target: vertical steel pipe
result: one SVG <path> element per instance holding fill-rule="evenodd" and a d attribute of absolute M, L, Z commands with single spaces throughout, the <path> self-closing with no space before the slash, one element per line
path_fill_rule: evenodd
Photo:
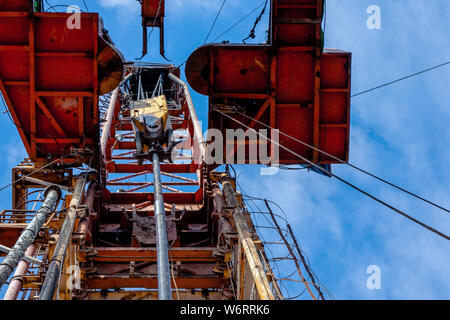
<path fill-rule="evenodd" d="M 117 87 L 113 92 L 110 101 L 106 117 L 106 121 L 104 126 L 103 129 L 101 139 L 101 148 L 102 156 L 105 157 L 107 144 L 110 137 L 111 126 L 113 121 L 113 118 L 115 111 L 119 89 Z"/>
<path fill-rule="evenodd" d="M 39 295 L 39 300 L 52 300 L 58 281 L 59 281 L 61 268 L 64 260 L 65 253 L 70 243 L 77 216 L 77 210 L 82 200 L 85 184 L 87 177 L 85 176 L 77 179 L 75 189 L 62 227 L 59 236 L 49 267 L 47 271 L 45 279 Z"/>
<path fill-rule="evenodd" d="M 194 133 L 196 137 L 200 152 L 200 162 L 202 162 L 205 156 L 206 151 L 205 144 L 203 137 L 202 129 L 196 113 L 190 93 L 187 84 L 173 74 L 169 72 L 169 78 L 176 83 L 183 87 L 190 115 L 194 128 Z"/>
<path fill-rule="evenodd" d="M 61 190 L 55 186 L 50 186 L 45 191 L 45 199 L 43 204 L 26 228 L 21 234 L 17 241 L 0 265 L 0 288 L 2 287 L 16 267 L 19 262 L 24 256 L 27 249 L 34 241 L 39 231 L 46 221 L 48 217 L 55 209 L 61 197 Z"/>
<path fill-rule="evenodd" d="M 30 264 L 31 263 L 23 258 L 18 264 L 17 268 L 11 281 L 9 285 L 6 293 L 3 300 L 16 300 L 23 286 L 23 281 L 19 277 L 26 275 Z M 31 244 L 25 252 L 25 256 L 34 256 L 38 247 L 35 244 Z"/>
<path fill-rule="evenodd" d="M 221 191 L 219 186 L 216 182 L 211 185 L 212 196 L 213 196 L 214 211 L 215 215 L 217 215 L 220 220 L 220 223 L 218 223 L 219 229 L 218 228 L 218 233 L 219 239 L 223 234 L 224 236 L 228 233 L 234 232 L 234 230 L 231 223 L 228 218 L 226 218 L 223 214 L 223 209 L 226 205 Z"/>
<path fill-rule="evenodd" d="M 274 296 L 271 289 L 267 276 L 252 237 L 251 232 L 244 216 L 240 205 L 235 194 L 235 190 L 228 175 L 222 177 L 220 181 L 223 187 L 223 190 L 229 207 L 233 208 L 233 217 L 241 244 L 245 254 L 248 265 L 251 271 L 256 289 L 261 300 L 274 300 Z"/>
<path fill-rule="evenodd" d="M 164 204 L 161 181 L 161 177 L 159 157 L 157 153 L 153 153 L 153 164 L 154 186 L 154 207 L 156 230 L 157 263 L 158 281 L 159 300 L 171 300 L 172 298 L 171 292 L 170 269 L 168 251 L 168 245 L 166 223 L 166 218 Z"/>
<path fill-rule="evenodd" d="M 106 148 L 108 141 L 110 137 L 111 126 L 113 121 L 114 116 L 117 103 L 118 95 L 119 91 L 119 87 L 126 83 L 134 74 L 135 73 L 130 73 L 130 74 L 126 76 L 116 89 L 113 91 L 107 113 L 105 125 L 104 124 L 101 139 L 101 147 L 102 155 L 105 156 Z"/>
<path fill-rule="evenodd" d="M 89 243 L 92 239 L 92 235 L 91 233 L 90 226 L 92 223 L 93 216 L 97 213 L 94 210 L 94 203 L 96 192 L 96 181 L 92 181 L 86 191 L 85 204 L 88 210 L 88 215 L 81 219 L 78 226 L 78 231 L 81 235 L 80 243 L 85 245 L 85 241 Z"/>

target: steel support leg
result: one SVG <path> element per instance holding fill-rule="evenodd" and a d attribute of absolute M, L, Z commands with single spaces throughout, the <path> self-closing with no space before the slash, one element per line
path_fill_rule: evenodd
<path fill-rule="evenodd" d="M 60 273 L 64 258 L 65 253 L 70 243 L 77 216 L 77 210 L 82 200 L 84 188 L 87 177 L 86 176 L 78 178 L 69 208 L 66 215 L 51 262 L 47 271 L 45 279 L 39 295 L 39 300 L 52 300 L 55 292 L 56 287 L 60 277 Z"/>
<path fill-rule="evenodd" d="M 0 265 L 0 289 L 14 270 L 19 262 L 24 256 L 27 249 L 34 241 L 39 231 L 40 230 L 50 214 L 56 208 L 57 204 L 61 197 L 61 190 L 55 186 L 51 186 L 46 189 L 45 194 L 45 199 L 43 204 L 30 223 L 22 233 L 16 243 Z"/>
<path fill-rule="evenodd" d="M 19 262 L 13 277 L 11 279 L 10 284 L 4 297 L 3 300 L 16 300 L 19 294 L 23 287 L 23 281 L 21 277 L 27 274 L 30 264 L 30 262 L 23 259 Z M 36 253 L 37 247 L 34 243 L 25 251 L 25 256 L 29 256 L 33 257 Z"/>
<path fill-rule="evenodd" d="M 168 245 L 166 223 L 166 218 L 161 183 L 161 177 L 159 157 L 157 153 L 153 153 L 153 164 L 154 186 L 154 206 L 156 230 L 157 263 L 158 277 L 158 282 L 159 300 L 171 300 L 172 298 L 171 292 L 170 271 L 168 252 Z"/>
<path fill-rule="evenodd" d="M 223 192 L 226 198 L 229 207 L 233 208 L 233 217 L 242 247 L 244 251 L 248 265 L 251 271 L 256 289 L 261 300 L 275 300 L 266 274 L 262 263 L 252 238 L 251 233 L 244 216 L 240 205 L 235 194 L 235 191 L 232 185 L 230 177 L 228 175 L 224 175 L 220 181 L 223 187 Z"/>

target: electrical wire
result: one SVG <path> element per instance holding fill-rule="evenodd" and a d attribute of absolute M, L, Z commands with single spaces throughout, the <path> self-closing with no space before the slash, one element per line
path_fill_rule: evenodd
<path fill-rule="evenodd" d="M 160 0 L 159 3 L 157 11 L 154 19 L 152 25 L 155 25 L 156 21 L 159 17 L 159 15 L 161 8 L 162 0 Z M 152 29 L 150 31 L 147 38 L 147 42 L 149 42 L 151 34 L 153 33 L 154 28 L 150 28 Z M 138 58 L 137 60 L 139 60 Z"/>
<path fill-rule="evenodd" d="M 291 257 L 294 258 L 294 262 L 296 266 L 298 273 L 308 292 L 312 298 L 313 300 L 317 300 L 317 298 L 313 293 L 308 284 L 301 271 L 301 270 L 300 266 L 291 246 L 287 240 L 287 238 L 282 235 L 282 239 L 286 246 L 288 250 Z M 265 204 L 271 215 L 273 221 L 275 225 L 278 230 L 282 230 L 278 223 L 267 200 L 266 199 Z M 319 293 L 321 293 L 320 290 Z M 280 234 L 281 236 L 281 231 Z M 322 297 L 323 299 L 323 294 Z"/>
<path fill-rule="evenodd" d="M 58 11 L 54 8 L 61 7 L 73 7 L 73 5 L 54 5 L 50 4 L 48 0 L 45 0 L 46 5 L 47 3 L 48 8 L 45 10 L 43 7 L 42 10 L 43 12 L 47 12 L 51 9 L 53 9 L 54 12 L 56 12 Z M 80 9 L 80 11 L 84 13 L 85 12 L 89 12 L 88 6 L 87 5 L 85 1 L 86 0 L 82 0 L 84 6 L 86 10 L 87 11 L 84 11 Z"/>
<path fill-rule="evenodd" d="M 55 13 L 56 11 L 49 2 L 48 0 L 45 0 L 45 2 L 49 8 L 46 10 L 43 11 L 48 12 L 48 10 L 53 9 Z"/>
<path fill-rule="evenodd" d="M 256 19 L 254 23 L 253 27 L 250 32 L 248 37 L 242 40 L 242 41 L 245 45 L 247 43 L 245 41 L 251 38 L 251 39 L 255 39 L 256 35 L 255 34 L 255 30 L 257 26 L 264 14 L 267 7 L 268 1 L 269 0 L 266 0 L 266 1 L 262 10 L 258 17 Z"/>
<path fill-rule="evenodd" d="M 171 274 L 174 285 L 177 298 L 177 300 L 180 300 L 179 292 L 178 291 L 178 287 L 176 281 L 176 280 L 173 269 L 174 269 L 173 264 L 172 252 L 172 248 L 170 246 L 169 253 L 169 254 L 171 262 Z"/>
<path fill-rule="evenodd" d="M 53 9 L 54 12 L 57 12 L 55 8 L 61 7 L 70 8 L 74 8 L 75 10 L 75 7 L 72 5 L 54 5 L 50 7 L 44 12 L 49 12 L 50 9 Z M 77 11 L 79 8 L 80 12 L 85 13 L 85 11 L 78 7 L 76 7 L 76 8 Z"/>
<path fill-rule="evenodd" d="M 1 98 L 2 98 L 1 100 L 5 110 L 4 113 L 6 113 L 12 124 L 18 129 L 22 129 L 22 127 L 20 125 L 16 124 L 12 117 L 11 116 L 10 112 L 7 106 L 7 104 L 2 94 L 0 93 Z"/>
<path fill-rule="evenodd" d="M 305 258 L 302 253 L 300 249 L 300 247 L 295 237 L 291 227 L 288 223 L 287 227 L 289 231 L 291 238 L 294 243 L 294 247 L 296 248 L 301 260 L 303 265 L 309 276 L 320 297 L 324 300 L 326 300 L 325 299 L 319 285 L 318 286 L 313 275 L 310 270 L 308 265 L 306 262 Z"/>
<path fill-rule="evenodd" d="M 241 191 L 241 192 L 244 196 L 246 195 L 244 190 L 240 184 L 236 181 L 237 186 L 238 186 Z M 251 200 L 250 200 L 255 208 L 254 210 L 258 210 L 261 211 L 261 209 Z M 273 253 L 269 247 L 268 246 L 269 252 L 269 254 L 273 257 L 274 257 Z M 260 235 L 261 239 L 265 242 L 264 236 L 261 232 Z M 281 274 L 279 270 L 277 265 L 274 266 L 276 267 L 279 277 Z M 266 218 L 270 224 L 270 221 Z M 249 203 L 248 205 L 250 206 L 251 204 Z M 285 287 L 286 291 L 288 290 Z"/>
<path fill-rule="evenodd" d="M 90 11 L 89 10 L 85 1 L 86 0 L 82 0 L 83 3 L 86 9 L 86 11 Z"/>
<path fill-rule="evenodd" d="M 284 217 L 285 218 L 281 217 L 287 224 L 288 220 L 287 216 L 285 212 L 281 206 L 280 206 L 275 202 L 271 200 L 254 197 L 251 197 L 247 195 L 247 197 L 249 197 L 253 199 L 254 200 L 263 201 L 269 201 L 267 202 L 271 203 L 277 207 L 283 213 Z"/>
<path fill-rule="evenodd" d="M 261 208 L 255 203 L 253 199 L 260 200 L 264 201 L 266 199 L 263 199 L 252 197 L 245 193 L 244 189 L 237 181 L 236 183 L 244 197 L 248 198 L 253 205 L 255 210 L 259 210 L 256 212 L 262 212 Z M 277 260 L 269 245 L 265 248 L 268 249 L 271 256 L 269 258 L 273 263 L 278 274 L 278 277 L 281 278 L 281 272 Z M 274 213 L 274 215 L 279 217 L 287 223 L 287 217 L 282 208 L 277 204 L 270 200 L 266 200 L 277 206 L 280 210 L 285 215 L 286 219 Z M 266 212 L 263 216 L 271 227 L 267 227 L 265 228 L 276 229 L 271 220 L 266 216 L 270 214 Z M 284 283 L 280 281 L 280 284 L 286 292 L 288 297 L 290 295 L 289 291 Z M 264 243 L 268 243 L 263 235 L 262 232 L 258 232 L 261 238 Z M 287 233 L 282 236 L 289 237 L 287 230 L 283 230 Z M 263 228 L 260 226 L 255 226 L 255 228 Z M 258 222 L 257 218 L 254 222 Z M 280 242 L 283 239 L 279 239 Z M 290 256 L 285 257 L 289 258 Z M 248 205 L 250 206 L 250 202 Z"/>
<path fill-rule="evenodd" d="M 27 175 L 22 177 L 7 185 L 1 188 L 0 187 L 0 191 L 2 191 L 10 186 L 11 186 L 24 179 L 46 168 L 57 162 L 58 162 L 66 157 L 70 156 L 69 155 L 65 155 L 51 162 L 44 166 L 39 168 Z"/>
<path fill-rule="evenodd" d="M 354 94 L 351 96 L 352 98 L 371 92 L 379 89 L 402 81 L 419 75 L 428 72 L 442 67 L 450 64 L 450 61 L 448 61 L 443 63 L 424 70 L 414 73 L 398 79 L 375 87 L 358 93 Z"/>
<path fill-rule="evenodd" d="M 211 41 L 214 42 L 227 33 L 237 25 L 239 24 L 256 11 L 262 6 L 266 3 L 265 2 L 264 0 L 262 3 L 258 5 L 258 6 L 243 17 L 232 25 L 226 30 L 223 32 L 213 40 Z"/>
<path fill-rule="evenodd" d="M 213 22 L 205 39 L 203 44 L 205 44 L 207 41 L 217 21 L 219 17 L 226 2 L 226 0 L 223 0 L 222 4 Z"/>
<path fill-rule="evenodd" d="M 326 292 L 329 297 L 329 298 L 334 300 L 334 297 L 320 280 L 316 274 L 311 267 L 311 263 L 310 263 L 308 255 L 303 251 L 301 247 L 294 238 L 294 236 L 291 228 L 289 224 L 286 228 L 290 229 L 291 237 L 295 244 L 301 259 L 304 264 L 307 271 L 311 279 L 315 279 L 316 282 L 319 283 L 320 288 L 321 288 Z"/>
<path fill-rule="evenodd" d="M 216 41 L 221 37 L 227 33 L 239 24 L 256 11 L 262 6 L 263 6 L 265 2 L 260 3 L 258 6 L 243 17 L 232 25 L 218 36 L 210 42 L 212 43 Z M 183 63 L 182 63 L 177 67 L 182 67 L 188 60 L 187 58 Z"/>
<path fill-rule="evenodd" d="M 255 202 L 250 198 L 253 198 L 249 196 L 242 190 L 244 190 L 238 182 L 236 182 L 237 185 L 241 191 L 241 192 L 244 196 L 245 197 L 249 198 L 250 200 L 259 212 L 263 212 L 262 211 L 259 206 L 257 206 Z M 266 228 L 271 228 L 276 229 L 276 228 L 266 215 L 263 215 L 271 227 L 266 226 L 268 227 Z M 278 206 L 285 216 L 284 221 L 287 221 L 287 217 L 282 209 Z M 285 232 L 284 236 L 288 236 L 288 230 L 284 229 L 283 232 Z M 269 202 L 273 203 L 272 201 L 268 200 Z M 257 200 L 259 200 L 258 198 Z"/>
<path fill-rule="evenodd" d="M 302 296 L 306 291 L 306 288 L 304 288 L 302 292 L 296 296 L 292 297 L 285 298 L 285 300 L 295 300 Z"/>
<path fill-rule="evenodd" d="M 293 140 L 318 152 L 337 161 L 342 164 L 348 165 L 348 166 L 361 172 L 369 176 L 401 191 L 407 194 L 425 202 L 435 207 L 448 213 L 450 213 L 450 210 L 444 207 L 407 190 L 390 182 L 354 165 L 348 162 L 342 160 L 328 153 L 305 142 L 289 135 L 283 132 L 278 130 L 280 134 Z M 274 128 L 266 124 L 244 114 L 236 110 L 235 112 L 245 117 L 250 120 L 255 122 L 270 129 L 274 129 Z"/>
<path fill-rule="evenodd" d="M 333 173 L 325 169 L 306 158 L 293 151 L 277 142 L 258 132 L 254 129 L 244 124 L 238 120 L 220 111 L 220 110 L 215 109 L 213 110 L 232 120 L 242 126 L 254 131 L 258 135 L 267 140 L 277 145 L 300 159 L 305 162 L 315 167 L 319 170 L 328 175 L 330 175 L 338 180 L 354 189 L 386 207 L 399 214 L 411 221 L 419 225 L 435 234 L 449 241 L 450 241 L 450 237 L 436 229 L 418 220 L 395 207 L 376 197 Z"/>
<path fill-rule="evenodd" d="M 249 211 L 249 213 L 254 214 L 263 214 L 263 215 L 267 214 L 267 212 L 257 211 Z M 276 217 L 281 219 L 286 223 L 288 223 L 288 221 L 281 216 L 277 214 L 274 214 Z"/>
<path fill-rule="evenodd" d="M 274 254 L 269 245 L 265 248 L 268 249 L 270 257 L 269 256 L 269 261 L 274 259 Z M 277 273 L 278 273 L 278 277 L 282 278 L 281 277 L 281 272 L 279 267 L 277 263 L 274 263 L 275 268 Z M 287 294 L 288 295 L 290 295 L 289 291 L 283 282 L 280 282 L 281 285 Z M 259 235 L 263 242 L 266 242 L 265 239 L 264 235 L 260 232 Z M 260 210 L 258 206 L 251 200 L 251 201 L 258 211 L 259 210 Z M 237 184 L 239 188 L 240 188 L 242 193 L 245 194 L 238 182 Z M 265 217 L 268 221 L 270 225 L 270 219 L 269 221 L 267 217 Z"/>
<path fill-rule="evenodd" d="M 19 204 L 23 201 L 26 201 L 26 198 L 31 195 L 35 193 L 40 193 L 44 190 L 43 189 L 39 189 L 34 191 L 29 192 L 23 196 L 17 201 L 15 206 L 16 208 L 20 208 L 21 205 Z"/>

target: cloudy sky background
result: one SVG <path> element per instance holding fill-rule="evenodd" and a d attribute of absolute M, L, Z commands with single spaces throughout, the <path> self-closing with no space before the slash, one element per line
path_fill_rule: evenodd
<path fill-rule="evenodd" d="M 276 201 L 286 212 L 302 247 L 307 253 L 315 272 L 336 299 L 450 299 L 450 256 L 449 243 L 335 180 L 304 171 L 283 171 L 274 176 L 260 176 L 257 166 L 237 166 L 239 181 L 247 194 Z M 448 84 L 450 80 L 450 65 L 428 73 L 353 99 L 351 114 L 350 162 L 449 208 L 450 171 L 449 167 L 450 115 Z M 352 89 L 355 93 L 450 60 L 450 46 L 446 41 L 450 27 L 450 2 L 446 0 L 328 0 L 326 19 L 326 47 L 342 49 L 353 52 L 352 73 Z M 222 1 L 218 0 L 166 0 L 166 55 L 176 65 L 182 64 L 195 48 L 202 44 Z M 87 0 L 90 11 L 100 12 L 112 38 L 129 61 L 141 55 L 141 34 L 139 4 L 134 0 Z M 450 234 L 450 215 L 403 194 L 343 165 L 333 167 L 335 173 L 445 233 Z M 5 113 L 0 115 L 0 133 L 3 138 L 0 177 L 3 185 L 9 183 L 11 178 L 11 168 L 26 156 L 18 134 Z M 227 0 L 209 40 L 214 39 L 264 0 Z M 248 34 L 259 11 L 257 11 L 219 39 L 240 43 Z M 366 286 L 366 268 L 372 264 L 381 267 L 381 290 L 368 290 Z M 367 14 L 365 9 L 374 4 L 381 8 L 382 30 L 369 30 L 366 26 Z M 192 92 L 197 111 L 204 124 L 207 120 L 207 98 Z M 158 55 L 158 30 L 151 35 L 150 53 L 144 61 L 165 62 Z M 255 43 L 265 41 L 268 11 L 258 27 Z M 10 208 L 11 202 L 10 188 L 0 193 L 1 208 Z M 78 4 L 83 9 L 82 1 L 52 0 L 51 4 Z"/>

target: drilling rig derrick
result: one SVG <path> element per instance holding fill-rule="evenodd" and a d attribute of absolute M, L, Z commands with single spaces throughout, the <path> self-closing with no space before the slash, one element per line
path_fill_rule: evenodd
<path fill-rule="evenodd" d="M 71 14 L 44 12 L 27 0 L 10 1 L 0 0 L 0 89 L 29 157 L 12 170 L 12 210 L 0 211 L 0 244 L 8 257 L 0 263 L 0 285 L 9 277 L 9 288 L 4 299 L 79 300 L 156 299 L 267 300 L 283 299 L 283 295 L 249 211 L 233 177 L 218 164 L 207 162 L 207 144 L 187 84 L 181 80 L 180 68 L 170 64 L 126 62 L 103 27 L 103 22 L 96 13 L 81 13 L 82 29 L 70 29 L 65 22 Z M 211 44 L 197 48 L 187 61 L 186 78 L 193 89 L 209 97 L 208 127 L 224 132 L 228 129 L 243 129 L 215 111 L 224 105 L 232 116 L 239 111 L 256 118 L 248 126 L 258 128 L 257 121 L 286 132 L 346 161 L 348 156 L 350 76 L 350 53 L 324 51 L 321 25 L 323 14 L 323 0 L 271 0 L 270 40 L 267 45 L 235 45 Z M 142 0 L 141 5 L 144 46 L 143 57 L 147 52 L 147 27 L 160 28 L 160 53 L 164 57 L 164 30 L 165 0 Z M 316 152 L 284 142 L 297 152 L 319 165 L 329 165 L 336 162 Z M 289 154 L 282 152 L 278 164 L 301 163 Z M 228 164 L 229 154 L 222 164 Z"/>

